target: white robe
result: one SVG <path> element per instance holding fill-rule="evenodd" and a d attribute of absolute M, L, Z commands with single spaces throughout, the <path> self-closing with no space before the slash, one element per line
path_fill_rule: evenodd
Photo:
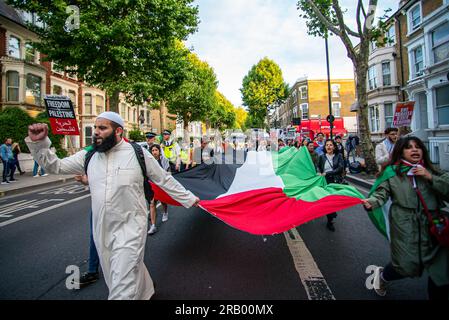
<path fill-rule="evenodd" d="M 89 185 L 91 193 L 93 217 L 92 221 L 94 241 L 98 252 L 106 283 L 109 289 L 108 299 L 150 299 L 154 292 L 153 282 L 144 263 L 144 253 L 147 236 L 148 208 L 147 202 L 144 196 L 143 181 L 143 175 L 133 148 L 130 144 L 123 140 L 106 153 L 96 152 L 91 159 L 88 168 Z M 32 142 L 28 136 L 25 140 L 34 159 L 49 172 L 57 174 L 84 174 L 84 162 L 86 151 L 82 150 L 72 156 L 60 160 L 54 153 L 49 150 L 51 143 L 48 137 L 43 141 Z M 181 185 L 169 174 L 161 168 L 159 164 L 148 151 L 143 150 L 148 177 L 177 201 L 185 207 L 191 207 L 196 200 L 195 196 Z"/>

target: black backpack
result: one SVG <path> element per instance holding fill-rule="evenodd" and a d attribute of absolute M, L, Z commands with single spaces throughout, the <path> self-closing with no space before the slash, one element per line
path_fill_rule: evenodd
<path fill-rule="evenodd" d="M 149 205 L 154 195 L 151 185 L 148 180 L 145 162 L 143 151 L 142 147 L 136 143 L 132 142 L 129 142 L 133 148 L 135 152 L 138 161 L 141 168 L 144 179 L 143 185 L 144 189 L 145 197 Z M 86 148 L 87 152 L 85 156 L 84 169 L 86 176 L 89 163 L 92 157 L 96 151 L 92 146 Z"/>

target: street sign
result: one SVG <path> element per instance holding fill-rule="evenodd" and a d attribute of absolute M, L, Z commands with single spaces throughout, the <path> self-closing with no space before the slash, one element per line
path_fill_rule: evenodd
<path fill-rule="evenodd" d="M 411 123 L 415 102 L 416 101 L 409 101 L 407 102 L 399 102 L 397 103 L 394 115 L 393 124 L 394 127 L 407 127 L 411 125 Z"/>
<path fill-rule="evenodd" d="M 79 130 L 72 102 L 69 97 L 65 96 L 57 95 L 47 95 L 44 99 L 47 111 L 50 121 L 51 128 L 54 134 L 71 135 L 79 135 Z"/>
<path fill-rule="evenodd" d="M 330 123 L 334 122 L 335 118 L 333 115 L 328 115 L 326 119 L 329 123 Z"/>

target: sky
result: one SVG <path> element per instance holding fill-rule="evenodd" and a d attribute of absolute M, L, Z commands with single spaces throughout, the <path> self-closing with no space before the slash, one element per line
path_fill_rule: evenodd
<path fill-rule="evenodd" d="M 185 44 L 190 48 L 204 61 L 214 68 L 219 82 L 218 90 L 224 94 L 235 106 L 241 106 L 242 102 L 240 90 L 243 79 L 253 65 L 265 57 L 272 58 L 281 68 L 285 80 L 291 87 L 298 78 L 306 76 L 310 79 L 327 79 L 324 39 L 308 35 L 305 23 L 299 16 L 300 12 L 296 8 L 297 0 L 197 0 L 193 3 L 199 7 L 200 24 L 197 32 L 189 37 Z M 331 78 L 354 78 L 352 63 L 346 54 L 346 50 L 338 37 L 334 36 L 329 39 L 330 72 Z M 340 0 L 342 8 L 347 9 L 345 19 L 349 25 L 355 24 L 355 7 L 358 0 Z M 398 7 L 399 0 L 379 0 L 376 16 L 383 15 L 384 9 L 391 8 L 393 13 Z"/>

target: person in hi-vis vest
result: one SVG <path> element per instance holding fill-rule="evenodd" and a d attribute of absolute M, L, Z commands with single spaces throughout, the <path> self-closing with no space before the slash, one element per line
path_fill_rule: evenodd
<path fill-rule="evenodd" d="M 163 139 L 161 145 L 163 149 L 164 156 L 169 160 L 170 164 L 170 168 L 172 172 L 176 171 L 180 171 L 181 167 L 180 147 L 179 146 L 175 141 L 170 139 L 171 133 L 172 132 L 168 130 L 164 130 L 163 133 Z"/>

